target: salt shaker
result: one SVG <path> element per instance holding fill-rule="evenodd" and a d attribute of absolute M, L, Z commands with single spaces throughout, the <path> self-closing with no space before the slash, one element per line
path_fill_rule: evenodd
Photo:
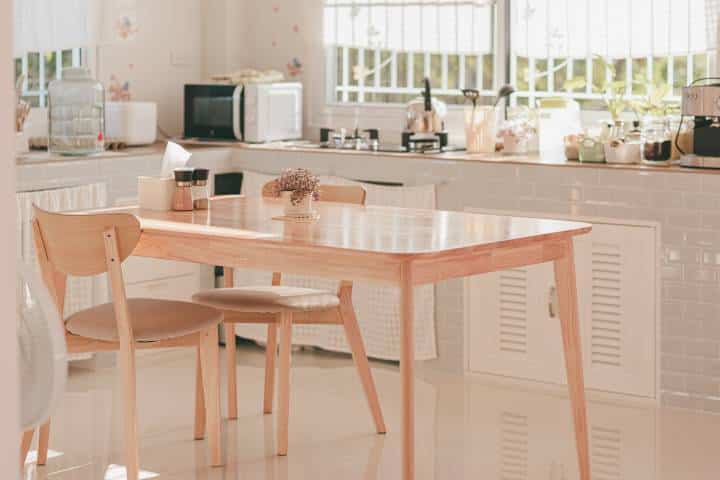
<path fill-rule="evenodd" d="M 192 189 L 193 207 L 194 209 L 203 210 L 208 209 L 209 197 L 209 193 L 207 183 L 209 175 L 209 170 L 204 168 L 196 168 L 193 172 L 193 180 Z"/>
<path fill-rule="evenodd" d="M 178 168 L 174 170 L 174 178 L 176 186 L 172 203 L 172 209 L 176 211 L 192 211 L 193 209 L 192 187 L 193 181 L 193 168 Z"/>

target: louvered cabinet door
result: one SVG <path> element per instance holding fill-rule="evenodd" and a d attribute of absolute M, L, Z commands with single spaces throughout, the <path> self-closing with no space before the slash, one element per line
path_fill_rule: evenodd
<path fill-rule="evenodd" d="M 592 233 L 575 239 L 575 257 L 586 387 L 593 389 L 636 396 L 655 397 L 655 361 L 656 247 L 655 230 L 651 227 L 604 224 L 594 223 Z M 552 264 L 544 264 L 474 277 L 467 280 L 466 306 L 468 317 L 468 359 L 470 371 L 561 384 L 566 384 L 561 336 L 555 296 L 554 274 Z"/>
<path fill-rule="evenodd" d="M 473 371 L 546 382 L 559 383 L 564 382 L 564 371 L 561 359 L 562 344 L 559 323 L 548 319 L 549 303 L 549 292 L 552 285 L 553 269 L 551 264 L 537 265 L 472 277 L 467 282 L 466 304 L 469 326 L 468 352 L 469 368 Z"/>
<path fill-rule="evenodd" d="M 591 234 L 575 239 L 578 283 L 579 309 L 583 339 L 583 350 L 586 385 L 594 389 L 648 397 L 655 397 L 656 297 L 656 250 L 655 231 L 652 227 L 594 224 Z"/>

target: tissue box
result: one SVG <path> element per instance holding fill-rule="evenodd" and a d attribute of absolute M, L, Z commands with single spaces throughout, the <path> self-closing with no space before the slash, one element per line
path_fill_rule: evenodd
<path fill-rule="evenodd" d="M 167 211 L 172 209 L 172 202 L 175 189 L 175 183 L 172 177 L 163 178 L 158 177 L 138 176 L 138 186 L 139 206 L 143 209 Z"/>

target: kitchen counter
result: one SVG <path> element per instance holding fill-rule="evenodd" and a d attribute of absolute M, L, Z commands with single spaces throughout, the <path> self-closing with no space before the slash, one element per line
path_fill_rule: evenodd
<path fill-rule="evenodd" d="M 188 149 L 221 147 L 264 152 L 296 152 L 371 157 L 418 159 L 436 161 L 501 164 L 534 165 L 591 169 L 626 170 L 641 172 L 699 173 L 708 174 L 720 174 L 720 170 L 684 168 L 678 165 L 664 166 L 652 166 L 641 164 L 582 163 L 577 161 L 568 161 L 561 152 L 550 152 L 527 154 L 503 154 L 499 153 L 485 154 L 473 154 L 462 151 L 423 154 L 412 152 L 397 152 L 320 148 L 316 143 L 301 141 L 275 142 L 260 144 L 251 144 L 239 142 L 206 142 L 194 140 L 185 140 L 175 139 L 179 143 L 183 143 Z"/>
<path fill-rule="evenodd" d="M 17 165 L 82 161 L 108 159 L 117 159 L 146 156 L 151 155 L 161 155 L 165 149 L 166 141 L 157 141 L 150 145 L 138 146 L 130 147 L 119 150 L 107 150 L 98 154 L 72 156 L 66 155 L 52 154 L 44 150 L 32 150 L 27 153 L 16 155 L 16 162 Z M 213 145 L 201 144 L 194 144 L 190 150 L 194 151 L 199 150 L 208 150 L 213 148 Z"/>

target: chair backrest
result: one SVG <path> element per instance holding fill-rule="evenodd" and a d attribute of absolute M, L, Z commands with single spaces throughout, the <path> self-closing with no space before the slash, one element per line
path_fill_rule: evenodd
<path fill-rule="evenodd" d="M 365 205 L 366 197 L 366 191 L 364 187 L 357 185 L 336 185 L 322 184 L 318 186 L 319 192 L 319 201 L 353 204 L 358 205 Z M 275 185 L 276 180 L 271 180 L 264 185 L 262 189 L 262 197 L 274 197 L 276 192 Z M 351 295 L 352 286 L 352 282 L 343 280 L 339 282 L 338 295 Z M 233 282 L 233 277 L 232 269 L 226 267 L 224 271 L 226 276 L 226 286 L 232 286 Z M 281 272 L 273 272 L 272 285 L 280 285 L 282 277 Z"/>
<path fill-rule="evenodd" d="M 107 272 L 105 234 L 108 229 L 115 227 L 120 263 L 130 255 L 139 241 L 141 232 L 139 221 L 133 215 L 120 213 L 114 214 L 67 214 L 47 212 L 35 206 L 34 213 L 42 243 L 49 263 L 58 271 L 66 275 L 81 276 L 94 275 Z"/>
<path fill-rule="evenodd" d="M 122 348 L 131 349 L 134 338 L 120 264 L 130 255 L 139 242 L 141 231 L 138 219 L 131 214 L 65 214 L 48 212 L 34 206 L 34 222 L 33 229 L 38 259 L 46 285 L 54 297 L 61 319 L 63 315 L 65 291 L 67 275 L 80 276 L 94 275 L 107 272 L 110 285 L 119 340 Z"/>
<path fill-rule="evenodd" d="M 357 185 L 339 185 L 321 184 L 318 188 L 319 192 L 318 201 L 322 201 L 360 205 L 364 205 L 366 198 L 366 191 L 364 187 Z M 273 197 L 275 190 L 274 185 L 277 180 L 271 180 L 264 185 L 262 189 L 262 197 Z"/>

